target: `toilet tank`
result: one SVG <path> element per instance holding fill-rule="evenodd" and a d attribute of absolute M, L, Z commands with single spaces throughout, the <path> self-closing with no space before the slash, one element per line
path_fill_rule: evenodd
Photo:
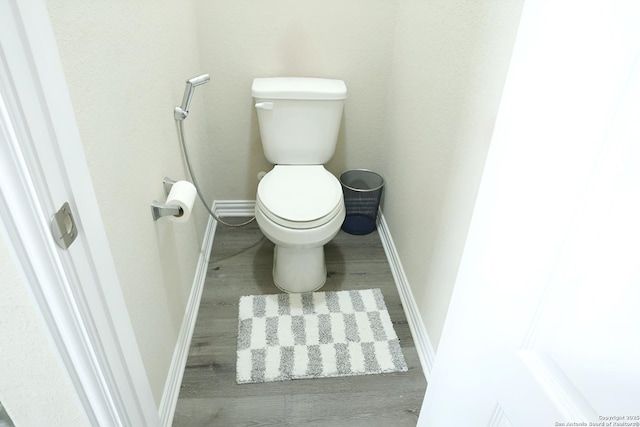
<path fill-rule="evenodd" d="M 275 77 L 273 78 L 255 78 L 252 85 L 252 95 L 255 99 L 255 103 L 264 153 L 268 161 L 274 164 L 325 164 L 331 159 L 335 151 L 346 94 L 346 85 L 342 80 L 315 78 L 289 77 Z"/>

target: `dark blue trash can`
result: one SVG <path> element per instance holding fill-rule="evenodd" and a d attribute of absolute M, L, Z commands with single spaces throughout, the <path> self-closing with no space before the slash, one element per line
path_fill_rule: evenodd
<path fill-rule="evenodd" d="M 364 169 L 348 170 L 340 175 L 340 181 L 342 185 L 346 210 L 346 216 L 341 229 L 350 234 L 359 235 L 364 235 L 370 233 L 375 230 L 379 204 L 382 194 L 384 183 L 384 179 L 377 173 Z"/>

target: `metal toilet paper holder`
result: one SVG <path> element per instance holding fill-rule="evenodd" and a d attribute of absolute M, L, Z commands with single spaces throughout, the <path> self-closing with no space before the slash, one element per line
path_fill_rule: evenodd
<path fill-rule="evenodd" d="M 183 208 L 177 205 L 164 204 L 154 200 L 151 204 L 151 209 L 154 222 L 156 221 L 161 217 L 166 216 L 170 216 L 181 217 L 184 213 Z M 166 196 L 168 196 L 173 185 L 176 181 L 166 177 L 163 180 L 163 184 Z"/>

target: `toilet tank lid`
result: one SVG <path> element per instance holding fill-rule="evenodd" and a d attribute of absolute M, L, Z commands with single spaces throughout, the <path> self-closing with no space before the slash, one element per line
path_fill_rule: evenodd
<path fill-rule="evenodd" d="M 254 78 L 252 86 L 252 94 L 253 98 L 268 99 L 316 100 L 340 100 L 346 98 L 347 89 L 344 81 L 335 79 L 300 77 L 271 77 L 269 78 Z"/>

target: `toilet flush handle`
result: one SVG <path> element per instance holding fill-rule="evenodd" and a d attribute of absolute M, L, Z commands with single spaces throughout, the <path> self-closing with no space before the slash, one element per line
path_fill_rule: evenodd
<path fill-rule="evenodd" d="M 255 107 L 259 109 L 269 110 L 273 110 L 274 107 L 273 102 L 259 102 L 255 104 Z"/>

